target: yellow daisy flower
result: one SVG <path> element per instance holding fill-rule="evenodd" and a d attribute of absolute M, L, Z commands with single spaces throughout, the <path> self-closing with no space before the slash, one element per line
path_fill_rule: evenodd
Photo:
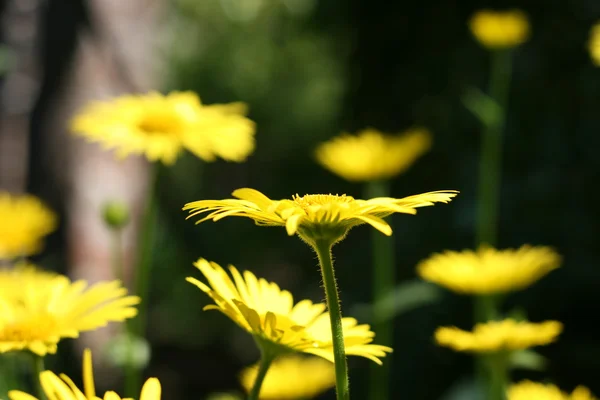
<path fill-rule="evenodd" d="M 160 161 L 168 165 L 172 165 L 184 148 L 206 161 L 214 161 L 217 156 L 229 161 L 242 162 L 254 149 L 255 124 L 245 116 L 247 111 L 244 103 L 236 103 L 220 105 L 202 105 L 197 95 L 192 92 L 173 92 L 165 96 L 154 92 L 145 95 L 127 95 L 107 101 L 90 103 L 72 120 L 71 127 L 74 133 L 81 135 L 110 149 L 115 149 L 118 158 L 124 158 L 131 154 L 143 154 L 151 161 Z"/>
<path fill-rule="evenodd" d="M 418 274 L 424 279 L 445 287 L 456 292 L 470 294 L 492 294 L 508 292 L 525 288 L 541 278 L 551 271 L 559 267 L 561 258 L 555 251 L 548 247 L 534 247 L 525 245 L 518 249 L 498 250 L 488 247 L 480 247 L 477 251 L 465 250 L 461 252 L 449 251 L 439 254 L 435 254 L 420 263 L 417 267 Z"/>
<path fill-rule="evenodd" d="M 262 384 L 259 399 L 264 400 L 284 400 L 311 399 L 335 386 L 335 370 L 333 364 L 320 358 L 314 357 L 305 357 L 297 355 L 289 355 L 277 359 L 272 363 Z M 258 365 L 244 369 L 240 375 L 240 381 L 246 392 L 250 392 L 254 384 L 258 371 Z"/>
<path fill-rule="evenodd" d="M 431 136 L 429 132 L 423 129 L 414 129 L 400 135 L 391 136 L 385 135 L 374 129 L 366 129 L 355 135 L 344 134 L 320 145 L 316 151 L 316 157 L 320 164 L 334 173 L 349 181 L 372 181 L 392 178 L 405 170 L 413 164 L 417 158 L 429 150 L 431 143 Z"/>
<path fill-rule="evenodd" d="M 212 200 L 201 200 L 186 204 L 183 209 L 190 212 L 189 218 L 204 213 L 209 214 L 196 223 L 208 220 L 216 221 L 229 216 L 238 216 L 252 218 L 257 225 L 274 226 L 285 226 L 289 236 L 297 234 L 308 243 L 321 239 L 335 242 L 343 239 L 352 227 L 367 223 L 388 236 L 392 234 L 392 229 L 382 218 L 396 213 L 416 214 L 416 208 L 432 205 L 437 202 L 447 203 L 459 192 L 453 191 L 440 191 L 421 194 L 399 199 L 385 197 L 361 200 L 345 195 L 322 194 L 299 196 L 293 196 L 291 200 L 287 199 L 277 201 L 270 199 L 257 190 L 246 188 L 234 190 L 232 195 L 238 199 Z"/>
<path fill-rule="evenodd" d="M 55 230 L 57 226 L 57 216 L 37 198 L 30 195 L 14 195 L 4 192 L 0 192 L 0 259 L 11 259 L 19 257 L 28 256 L 39 252 L 43 246 L 43 237 Z"/>
<path fill-rule="evenodd" d="M 60 378 L 51 371 L 45 371 L 41 373 L 39 378 L 43 390 L 48 399 L 53 400 L 121 400 L 123 399 L 113 391 L 106 392 L 103 398 L 96 397 L 92 363 L 91 351 L 87 348 L 84 352 L 83 369 L 83 384 L 84 388 L 83 393 L 67 375 L 61 373 Z M 145 383 L 142 388 L 139 400 L 161 400 L 161 386 L 158 378 L 149 378 Z M 38 400 L 36 397 L 20 391 L 13 390 L 9 392 L 9 400 Z"/>
<path fill-rule="evenodd" d="M 588 48 L 593 62 L 596 66 L 600 66 L 600 23 L 598 23 L 592 27 L 590 33 L 590 38 L 588 44 Z"/>
<path fill-rule="evenodd" d="M 490 352 L 519 350 L 541 345 L 546 345 L 555 341 L 562 330 L 562 324 L 557 321 L 546 321 L 541 323 L 521 322 L 510 319 L 499 321 L 491 321 L 481 324 L 477 324 L 472 332 L 462 330 L 456 327 L 441 327 L 436 330 L 435 337 L 438 344 L 452 349 L 456 351 L 477 352 Z"/>
<path fill-rule="evenodd" d="M 583 386 L 579 386 L 570 394 L 561 391 L 556 385 L 550 384 L 544 384 L 526 380 L 510 386 L 507 391 L 507 400 L 596 400 L 588 388 Z"/>
<path fill-rule="evenodd" d="M 484 46 L 491 49 L 502 49 L 515 47 L 525 42 L 529 36 L 529 24 L 527 16 L 521 10 L 515 10 L 500 12 L 487 10 L 483 10 L 474 14 L 470 21 L 469 25 L 472 32 L 476 39 Z"/>
<path fill-rule="evenodd" d="M 325 304 L 319 303 L 315 304 L 308 300 L 303 300 L 295 304 L 291 293 L 280 289 L 277 284 L 258 278 L 249 271 L 244 271 L 242 275 L 234 266 L 228 266 L 233 281 L 223 268 L 217 264 L 200 258 L 194 265 L 201 271 L 208 281 L 207 285 L 192 277 L 186 279 L 211 297 L 215 303 L 204 307 L 205 310 L 217 309 L 255 337 L 258 342 L 277 348 L 279 352 L 302 352 L 316 355 L 332 362 L 334 361 L 330 323 Z M 380 358 L 393 350 L 389 347 L 371 344 L 374 334 L 368 325 L 361 325 L 353 318 L 343 318 L 342 322 L 346 354 L 365 357 L 381 365 Z"/>
<path fill-rule="evenodd" d="M 58 342 L 64 338 L 77 338 L 80 332 L 97 329 L 112 321 L 121 321 L 135 316 L 138 312 L 133 306 L 139 303 L 140 299 L 135 296 L 126 296 L 127 291 L 119 281 L 99 282 L 87 288 L 88 282 L 81 280 L 72 282 L 65 276 L 39 270 L 29 266 L 19 266 L 13 270 L 0 270 L 0 353 L 22 350 L 28 350 L 41 356 L 56 352 Z"/>

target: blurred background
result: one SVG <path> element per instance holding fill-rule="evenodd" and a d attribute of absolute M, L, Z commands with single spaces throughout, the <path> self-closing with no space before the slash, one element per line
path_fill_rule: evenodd
<path fill-rule="evenodd" d="M 414 281 L 416 263 L 434 252 L 473 247 L 476 185 L 481 124 L 463 105 L 460 97 L 471 87 L 486 88 L 490 56 L 471 36 L 466 22 L 476 10 L 520 8 L 530 16 L 531 40 L 516 49 L 509 109 L 505 132 L 499 247 L 517 247 L 524 243 L 554 246 L 564 257 L 563 267 L 528 289 L 510 296 L 505 307 L 522 307 L 532 321 L 558 319 L 566 325 L 559 342 L 539 350 L 549 361 L 544 371 L 516 370 L 514 378 L 548 379 L 567 389 L 583 383 L 600 395 L 600 329 L 597 324 L 600 300 L 600 267 L 599 263 L 600 211 L 595 202 L 600 195 L 600 68 L 593 66 L 586 48 L 590 29 L 600 18 L 600 2 L 595 0 L 543 1 L 458 1 L 392 2 L 381 0 L 3 0 L 0 5 L 0 190 L 35 193 L 61 215 L 61 228 L 48 239 L 46 251 L 34 260 L 45 267 L 92 280 L 111 278 L 108 234 L 100 219 L 100 206 L 107 200 L 126 200 L 143 208 L 148 171 L 144 160 L 133 158 L 117 163 L 111 154 L 68 133 L 69 117 L 89 100 L 107 98 L 129 92 L 193 90 L 207 103 L 243 101 L 250 105 L 250 116 L 257 124 L 257 149 L 246 164 L 204 163 L 188 153 L 159 174 L 160 228 L 153 264 L 148 333 L 153 355 L 145 376 L 159 376 L 167 399 L 203 398 L 212 392 L 239 390 L 236 375 L 242 367 L 254 363 L 259 356 L 251 337 L 218 313 L 201 311 L 209 298 L 183 280 L 188 275 L 199 275 L 191 264 L 200 257 L 250 270 L 293 292 L 296 298 L 323 299 L 316 256 L 302 241 L 288 238 L 282 228 L 256 228 L 250 220 L 226 219 L 217 225 L 188 222 L 181 207 L 190 200 L 226 198 L 237 187 L 255 187 L 275 199 L 303 193 L 342 193 L 362 197 L 362 186 L 343 181 L 315 164 L 314 146 L 341 132 L 373 127 L 392 134 L 416 125 L 427 127 L 435 137 L 432 150 L 392 183 L 395 198 L 443 188 L 462 191 L 453 203 L 421 210 L 418 216 L 393 215 L 398 284 Z M 472 326 L 471 300 L 442 290 L 435 299 L 395 315 L 392 399 L 471 399 L 472 358 L 436 346 L 431 336 L 438 325 Z M 370 230 L 358 228 L 334 250 L 344 313 L 369 321 L 364 305 L 370 301 Z M 61 342 L 61 354 L 50 359 L 56 369 L 78 378 L 81 346 L 105 341 L 110 329 L 84 337 L 76 347 L 72 341 Z M 366 398 L 367 359 L 349 359 L 354 398 Z M 134 259 L 138 210 L 126 234 L 128 261 Z"/>

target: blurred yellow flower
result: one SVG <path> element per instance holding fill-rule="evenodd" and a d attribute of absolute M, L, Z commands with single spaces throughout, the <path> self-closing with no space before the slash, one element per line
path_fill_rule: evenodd
<path fill-rule="evenodd" d="M 259 399 L 264 400 L 284 400 L 311 399 L 335 386 L 335 370 L 333 364 L 320 358 L 314 357 L 305 357 L 297 355 L 289 355 L 278 358 L 272 363 L 262 384 Z M 250 392 L 254 384 L 259 367 L 256 365 L 245 369 L 240 373 L 240 381 L 246 392 Z"/>
<path fill-rule="evenodd" d="M 396 213 L 416 214 L 416 208 L 432 205 L 437 202 L 447 203 L 459 192 L 453 191 L 440 191 L 421 194 L 400 199 L 380 197 L 367 200 L 360 200 L 344 195 L 323 194 L 299 196 L 293 196 L 291 200 L 287 199 L 276 201 L 270 199 L 257 190 L 246 188 L 235 190 L 232 195 L 238 199 L 212 200 L 201 200 L 186 204 L 183 210 L 190 210 L 189 218 L 205 212 L 209 214 L 196 223 L 208 220 L 216 221 L 229 216 L 238 216 L 252 218 L 257 225 L 272 226 L 285 226 L 289 236 L 297 233 L 307 242 L 312 243 L 316 240 L 322 239 L 338 241 L 343 239 L 352 227 L 367 223 L 388 236 L 392 234 L 392 229 L 382 218 Z"/>
<path fill-rule="evenodd" d="M 17 266 L 14 270 L 0 270 L 0 353 L 21 350 L 28 350 L 43 357 L 47 353 L 56 353 L 57 343 L 63 338 L 77 338 L 80 332 L 97 329 L 112 321 L 122 321 L 136 315 L 137 311 L 134 305 L 138 304 L 140 299 L 135 296 L 126 296 L 126 290 L 119 281 L 97 283 L 86 289 L 88 283 L 83 280 L 72 282 L 65 276 L 40 270 L 30 266 Z"/>
<path fill-rule="evenodd" d="M 255 337 L 257 342 L 277 349 L 279 353 L 294 352 L 310 353 L 333 362 L 334 360 L 329 313 L 325 312 L 326 306 L 321 303 L 314 304 L 309 300 L 303 300 L 295 304 L 291 293 L 280 289 L 277 284 L 258 278 L 249 271 L 244 271 L 242 275 L 234 266 L 229 266 L 233 281 L 224 269 L 217 264 L 200 258 L 195 265 L 207 279 L 209 286 L 192 277 L 186 279 L 211 297 L 215 303 L 205 307 L 204 310 L 218 310 Z M 393 350 L 389 347 L 371 344 L 375 334 L 368 325 L 361 325 L 353 318 L 342 318 L 346 354 L 365 357 L 381 365 L 380 358 Z"/>
<path fill-rule="evenodd" d="M 544 384 L 526 380 L 509 386 L 507 393 L 507 400 L 597 400 L 586 387 L 579 386 L 570 394 L 563 392 L 556 386 L 552 384 Z"/>
<path fill-rule="evenodd" d="M 456 327 L 441 327 L 436 330 L 435 337 L 438 344 L 458 351 L 477 352 L 489 352 L 519 350 L 535 346 L 548 344 L 556 340 L 562 329 L 562 324 L 557 321 L 546 321 L 541 323 L 521 322 L 510 319 L 499 321 L 490 321 L 486 323 L 477 324 L 472 332 L 462 330 Z"/>
<path fill-rule="evenodd" d="M 521 44 L 527 40 L 529 36 L 529 24 L 527 16 L 521 10 L 513 10 L 502 12 L 487 10 L 482 10 L 474 14 L 471 19 L 469 25 L 473 34 L 480 43 L 484 46 L 491 49 L 498 49 L 511 48 Z"/>
<path fill-rule="evenodd" d="M 590 38 L 588 44 L 590 55 L 593 62 L 596 66 L 600 66 L 600 23 L 598 23 L 592 27 L 590 33 Z"/>
<path fill-rule="evenodd" d="M 57 217 L 51 210 L 44 205 L 40 199 L 30 195 L 14 195 L 4 192 L 0 192 L 0 259 L 11 259 L 19 257 L 28 256 L 39 252 L 43 246 L 43 237 L 55 230 L 57 226 Z"/>
<path fill-rule="evenodd" d="M 399 135 L 391 136 L 385 135 L 374 129 L 366 129 L 355 135 L 344 134 L 320 145 L 316 151 L 316 157 L 320 164 L 334 173 L 349 181 L 367 181 L 389 179 L 402 172 L 415 162 L 417 158 L 429 150 L 431 143 L 431 134 L 425 129 L 414 129 Z"/>
<path fill-rule="evenodd" d="M 169 166 L 174 163 L 182 150 L 187 149 L 205 161 L 214 161 L 217 156 L 229 161 L 243 162 L 254 149 L 255 124 L 246 117 L 246 106 L 242 103 L 202 105 L 199 98 L 194 92 L 173 92 L 167 95 L 152 92 L 144 95 L 127 95 L 107 101 L 90 103 L 71 121 L 71 128 L 74 133 L 81 135 L 110 149 L 115 149 L 118 158 L 124 158 L 131 154 L 143 154 L 151 161 L 161 161 Z"/>
<path fill-rule="evenodd" d="M 45 371 L 40 374 L 40 383 L 45 394 L 51 400 L 101 400 L 96 394 L 93 373 L 91 350 L 86 349 L 84 353 L 83 368 L 83 386 L 84 388 L 83 393 L 67 375 L 61 373 L 60 378 L 51 371 Z M 155 378 L 149 378 L 145 383 L 142 388 L 139 400 L 160 400 L 161 396 L 161 386 L 159 380 Z M 13 390 L 9 392 L 9 396 L 10 400 L 37 400 L 37 398 L 20 391 Z M 104 394 L 103 400 L 121 400 L 121 397 L 113 391 L 109 391 Z"/>
<path fill-rule="evenodd" d="M 497 250 L 489 247 L 480 247 L 477 251 L 465 250 L 461 252 L 449 251 L 439 254 L 435 254 L 420 263 L 417 267 L 418 274 L 424 279 L 438 284 L 456 292 L 471 294 L 491 294 L 507 292 L 522 289 L 530 285 L 560 265 L 561 258 L 555 251 L 548 247 L 534 247 L 525 245 L 518 249 Z"/>

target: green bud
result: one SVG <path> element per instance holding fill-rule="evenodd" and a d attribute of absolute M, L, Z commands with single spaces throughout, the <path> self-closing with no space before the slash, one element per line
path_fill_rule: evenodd
<path fill-rule="evenodd" d="M 118 201 L 109 201 L 104 204 L 102 212 L 104 221 L 110 228 L 115 229 L 120 229 L 124 227 L 128 224 L 130 216 L 129 208 L 124 202 Z"/>

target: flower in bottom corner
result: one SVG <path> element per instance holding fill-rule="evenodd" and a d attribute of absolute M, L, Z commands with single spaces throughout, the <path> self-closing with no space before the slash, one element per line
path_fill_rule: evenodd
<path fill-rule="evenodd" d="M 557 321 L 547 321 L 540 323 L 535 323 L 506 319 L 501 321 L 490 321 L 486 323 L 477 324 L 472 332 L 462 330 L 456 327 L 439 327 L 435 333 L 435 339 L 439 345 L 451 348 L 456 351 L 460 351 L 481 353 L 520 350 L 535 346 L 550 344 L 555 341 L 562 330 L 562 324 Z"/>
<path fill-rule="evenodd" d="M 60 377 L 50 371 L 41 372 L 39 377 L 41 386 L 48 399 L 53 400 L 101 400 L 96 396 L 93 372 L 91 351 L 87 348 L 84 353 L 83 368 L 83 391 L 81 391 L 67 375 L 61 373 Z M 138 400 L 161 400 L 161 386 L 158 378 L 149 378 L 143 386 Z M 38 400 L 37 398 L 24 392 L 14 390 L 9 392 L 9 400 Z M 104 394 L 103 400 L 123 400 L 115 391 L 109 391 Z"/>
<path fill-rule="evenodd" d="M 272 363 L 262 384 L 259 399 L 264 400 L 282 400 L 311 399 L 330 389 L 335 386 L 335 370 L 333 364 L 321 358 L 296 355 L 290 355 L 278 358 Z M 244 369 L 240 375 L 240 381 L 246 392 L 250 392 L 254 384 L 258 370 L 257 365 Z"/>
<path fill-rule="evenodd" d="M 556 385 L 550 384 L 545 384 L 526 380 L 521 382 L 513 384 L 507 388 L 507 400 L 597 400 L 590 391 L 590 390 L 583 386 L 578 386 L 571 394 L 561 391 Z"/>
<path fill-rule="evenodd" d="M 212 298 L 215 304 L 208 305 L 204 309 L 212 309 L 220 311 L 252 335 L 260 346 L 266 346 L 280 353 L 295 352 L 309 353 L 333 362 L 334 358 L 329 313 L 325 312 L 326 305 L 322 303 L 314 303 L 309 300 L 303 300 L 295 304 L 291 293 L 280 289 L 277 284 L 260 279 L 247 270 L 241 273 L 233 266 L 228 266 L 232 279 L 223 268 L 217 264 L 200 258 L 195 264 L 208 281 L 208 285 L 192 277 L 188 277 L 187 281 L 195 285 Z M 356 319 L 347 317 L 342 319 L 344 339 L 346 354 L 365 357 L 381 365 L 380 358 L 393 351 L 390 347 L 371 344 L 375 333 L 371 331 L 369 325 L 359 325 Z"/>
<path fill-rule="evenodd" d="M 109 322 L 120 322 L 133 317 L 138 313 L 134 306 L 141 300 L 136 296 L 127 296 L 127 291 L 119 281 L 99 282 L 88 287 L 88 283 L 83 280 L 73 282 L 65 276 L 26 265 L 19 265 L 14 270 L 0 270 L 0 353 L 23 350 L 28 350 L 40 356 L 56 352 L 58 342 L 64 338 L 77 338 L 80 332 L 92 330 L 105 326 Z"/>

